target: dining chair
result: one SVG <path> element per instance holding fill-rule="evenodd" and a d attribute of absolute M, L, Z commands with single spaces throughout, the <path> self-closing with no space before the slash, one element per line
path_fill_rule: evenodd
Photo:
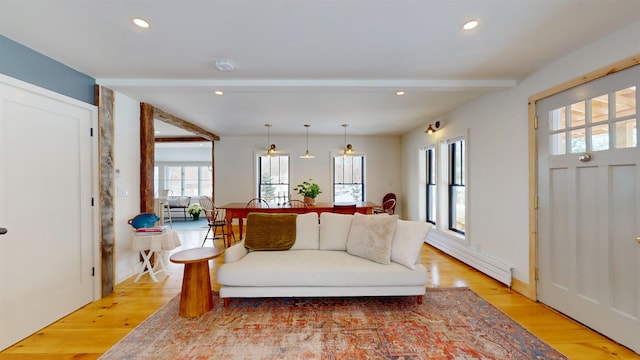
<path fill-rule="evenodd" d="M 333 209 L 333 213 L 344 214 L 354 214 L 356 211 L 356 204 L 334 204 Z"/>
<path fill-rule="evenodd" d="M 207 219 L 208 224 L 209 228 L 204 238 L 203 242 L 201 246 L 203 246 L 209 238 L 208 237 L 209 233 L 212 232 L 212 241 L 214 244 L 216 239 L 222 238 L 223 242 L 226 248 L 232 244 L 227 244 L 227 238 L 226 233 L 227 223 L 226 219 L 222 216 L 222 212 L 216 209 L 214 204 L 211 198 L 207 196 L 203 196 L 198 200 L 201 206 Z M 216 235 L 219 227 L 221 230 L 221 235 Z M 232 231 L 232 236 L 235 243 L 235 235 Z"/>
<path fill-rule="evenodd" d="M 307 205 L 304 201 L 298 200 L 289 200 L 286 204 L 285 206 L 287 207 L 294 208 L 306 208 L 307 206 Z"/>
<path fill-rule="evenodd" d="M 375 213 L 389 213 L 387 214 L 393 215 L 395 210 L 396 202 L 397 202 L 396 195 L 393 193 L 387 193 L 383 198 L 381 207 L 374 208 L 373 211 Z"/>
<path fill-rule="evenodd" d="M 269 205 L 267 201 L 263 199 L 258 198 L 254 198 L 249 201 L 246 206 L 248 208 L 255 208 L 264 207 L 269 208 Z"/>
<path fill-rule="evenodd" d="M 381 207 L 377 208 L 374 208 L 373 211 L 374 214 L 385 213 L 392 215 L 394 214 L 394 210 L 396 205 L 396 200 L 394 199 L 389 199 L 385 201 L 384 201 Z"/>

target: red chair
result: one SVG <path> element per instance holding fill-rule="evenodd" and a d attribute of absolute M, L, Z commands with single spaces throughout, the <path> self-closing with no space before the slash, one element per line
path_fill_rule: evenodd
<path fill-rule="evenodd" d="M 378 208 L 374 208 L 373 211 L 375 213 L 386 213 L 392 215 L 394 214 L 396 203 L 396 195 L 393 193 L 387 193 L 383 198 L 382 206 Z"/>

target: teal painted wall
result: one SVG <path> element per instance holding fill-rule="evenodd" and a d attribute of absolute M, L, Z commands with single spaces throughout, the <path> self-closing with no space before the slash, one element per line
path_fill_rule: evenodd
<path fill-rule="evenodd" d="M 94 91 L 95 79 L 77 71 L 59 62 L 45 56 L 10 39 L 0 35 L 0 73 L 50 90 L 76 99 L 90 104 L 94 104 Z"/>

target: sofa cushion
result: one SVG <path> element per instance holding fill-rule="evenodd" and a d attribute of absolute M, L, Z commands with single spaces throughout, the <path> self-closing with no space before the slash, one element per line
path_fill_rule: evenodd
<path fill-rule="evenodd" d="M 346 251 L 346 245 L 352 221 L 353 215 L 329 213 L 327 212 L 320 213 L 320 228 L 319 235 L 320 239 L 319 250 L 333 250 Z"/>
<path fill-rule="evenodd" d="M 347 242 L 347 252 L 352 255 L 358 256 L 382 264 L 390 264 L 391 252 L 391 245 L 396 227 L 397 217 L 385 215 L 380 216 L 376 215 L 365 215 L 358 213 L 354 213 L 352 223 Z"/>
<path fill-rule="evenodd" d="M 249 213 L 247 216 L 247 230 L 245 238 L 245 248 L 256 251 L 263 250 L 287 250 L 291 248 L 295 242 L 296 238 L 296 214 L 280 214 L 258 213 Z"/>
<path fill-rule="evenodd" d="M 419 261 L 420 253 L 423 244 L 428 234 L 432 227 L 431 223 L 416 221 L 412 221 L 398 220 L 395 233 L 391 245 L 391 261 L 401 264 L 411 269 L 415 268 L 415 264 Z"/>
<path fill-rule="evenodd" d="M 350 255 L 344 251 L 300 250 L 296 251 L 270 251 L 250 252 L 240 260 L 232 263 L 221 264 L 218 268 L 216 278 L 218 283 L 224 286 L 245 286 L 258 287 L 281 286 L 291 287 L 298 286 L 311 286 L 315 287 L 330 286 L 424 286 L 427 281 L 427 272 L 423 265 L 418 264 L 415 269 L 411 270 L 406 267 L 396 263 L 385 265 Z"/>
<path fill-rule="evenodd" d="M 296 221 L 296 237 L 294 245 L 291 248 L 291 250 L 317 250 L 319 246 L 319 232 L 318 215 L 314 212 L 303 214 L 298 214 Z"/>

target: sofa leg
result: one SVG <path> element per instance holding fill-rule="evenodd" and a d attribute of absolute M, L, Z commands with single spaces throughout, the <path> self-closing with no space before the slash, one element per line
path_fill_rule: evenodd
<path fill-rule="evenodd" d="M 229 304 L 229 298 L 223 298 L 223 307 L 227 308 Z"/>
<path fill-rule="evenodd" d="M 423 297 L 422 295 L 418 295 L 417 298 L 417 304 L 422 304 L 423 302 Z"/>

